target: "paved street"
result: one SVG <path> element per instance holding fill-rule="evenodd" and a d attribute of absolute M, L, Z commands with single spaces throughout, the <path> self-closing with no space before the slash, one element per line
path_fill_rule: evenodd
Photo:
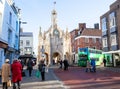
<path fill-rule="evenodd" d="M 65 82 L 63 83 L 71 88 L 69 89 L 120 89 L 120 69 L 114 68 L 98 68 L 96 73 L 92 73 L 88 72 L 88 73 L 85 72 L 85 68 L 75 67 L 70 67 L 68 71 L 66 71 L 55 69 L 55 73 L 61 80 L 61 81 Z"/>
<path fill-rule="evenodd" d="M 23 79 L 21 83 L 21 89 L 66 89 L 68 88 L 62 85 L 64 84 L 60 81 L 58 79 L 54 74 L 52 69 L 54 68 L 52 67 L 49 68 L 49 73 L 46 73 L 46 81 L 41 81 L 41 78 L 39 79 L 35 77 L 36 68 L 34 68 L 33 72 L 31 77 L 28 76 L 28 71 L 26 70 L 25 69 L 26 77 L 23 77 Z M 0 83 L 0 89 L 2 89 L 2 85 Z M 12 89 L 12 87 L 8 88 L 11 89 Z"/>
<path fill-rule="evenodd" d="M 85 72 L 85 68 L 75 67 L 69 67 L 69 70 L 67 71 L 65 71 L 62 69 L 57 68 L 59 67 L 53 66 L 49 68 L 49 73 L 46 73 L 46 81 L 42 82 L 40 77 L 40 79 L 39 79 L 35 77 L 36 68 L 35 67 L 33 73 L 31 78 L 30 76 L 29 78 L 27 70 L 25 70 L 26 74 L 26 77 L 23 77 L 23 79 L 21 83 L 21 89 L 97 89 L 95 88 L 100 89 L 120 89 L 120 69 L 114 68 L 107 68 L 101 67 L 103 68 L 98 68 L 96 73 L 92 73 L 88 72 L 88 73 Z M 0 89 L 2 89 L 2 85 L 0 83 Z M 8 88 L 11 89 L 12 89 L 12 87 Z"/>

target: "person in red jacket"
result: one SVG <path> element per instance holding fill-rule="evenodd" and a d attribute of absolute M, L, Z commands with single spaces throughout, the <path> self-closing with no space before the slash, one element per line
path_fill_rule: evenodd
<path fill-rule="evenodd" d="M 20 82 L 22 79 L 22 66 L 20 62 L 16 59 L 15 59 L 11 65 L 12 79 L 13 85 L 13 89 L 16 89 L 16 84 L 17 82 L 18 89 L 20 89 Z"/>

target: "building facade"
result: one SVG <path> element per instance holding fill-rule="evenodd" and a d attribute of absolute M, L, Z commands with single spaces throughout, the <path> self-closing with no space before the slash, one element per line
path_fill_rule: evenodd
<path fill-rule="evenodd" d="M 118 0 L 111 5 L 110 6 L 110 10 L 100 17 L 101 26 L 102 30 L 102 35 L 103 39 L 102 37 L 103 41 L 103 51 L 108 52 L 106 51 L 110 51 L 114 50 L 112 51 L 119 50 L 120 48 L 120 34 L 119 36 L 120 32 L 120 1 Z"/>
<path fill-rule="evenodd" d="M 19 13 L 18 8 L 17 8 L 12 0 L 0 0 L 0 35 L 1 43 L 0 43 L 2 46 L 0 48 L 0 68 L 1 66 L 4 62 L 5 59 L 8 58 L 10 59 L 10 62 L 12 62 L 12 60 L 14 57 L 18 57 L 19 53 Z M 5 47 L 2 47 L 3 46 Z"/>
<path fill-rule="evenodd" d="M 103 49 L 104 53 L 110 55 L 111 62 L 113 66 L 120 66 L 120 1 L 118 0 L 117 0 L 112 4 L 110 6 L 110 10 L 108 11 L 100 17 L 100 21 L 102 30 L 102 37 Z"/>
<path fill-rule="evenodd" d="M 73 55 L 71 56 L 74 56 L 75 60 L 76 63 L 78 60 L 78 49 L 80 48 L 84 48 L 89 47 L 87 48 L 92 48 L 100 50 L 102 50 L 102 30 L 99 29 L 99 25 L 97 24 L 96 23 L 94 28 L 86 28 L 86 23 L 80 23 L 79 26 L 79 28 L 75 30 L 71 31 L 71 36 L 75 36 L 70 38 L 74 38 L 70 41 L 75 44 L 72 45 L 72 51 Z"/>
<path fill-rule="evenodd" d="M 58 26 L 57 21 L 57 13 L 55 9 L 52 12 L 52 23 L 48 30 L 43 32 L 42 32 L 40 27 L 40 30 L 38 39 L 39 44 L 38 45 L 38 60 L 40 60 L 45 59 L 46 63 L 46 64 L 51 65 L 53 62 L 58 63 L 59 60 L 64 60 L 65 55 L 69 61 L 70 63 L 71 57 L 71 42 L 70 42 L 71 40 L 70 35 L 68 31 L 68 29 L 66 29 L 65 33 L 64 30 L 63 30 Z"/>
<path fill-rule="evenodd" d="M 31 32 L 20 32 L 20 56 L 23 55 L 33 55 L 33 33 Z"/>
<path fill-rule="evenodd" d="M 79 29 L 75 29 L 70 32 L 71 40 L 71 46 L 72 58 L 73 62 L 75 62 L 76 64 L 77 60 L 75 60 L 76 58 L 75 54 L 76 56 L 76 44 L 75 37 L 77 36 Z"/>

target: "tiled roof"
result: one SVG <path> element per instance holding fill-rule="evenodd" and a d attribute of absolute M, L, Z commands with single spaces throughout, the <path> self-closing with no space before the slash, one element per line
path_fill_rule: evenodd
<path fill-rule="evenodd" d="M 96 29 L 87 28 L 83 30 L 81 36 L 83 35 L 86 36 L 84 35 L 89 36 L 102 36 L 102 30 Z"/>

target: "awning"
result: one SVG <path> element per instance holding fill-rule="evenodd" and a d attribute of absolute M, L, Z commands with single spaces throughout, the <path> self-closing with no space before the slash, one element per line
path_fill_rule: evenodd
<path fill-rule="evenodd" d="M 0 48 L 7 48 L 8 46 L 7 42 L 0 38 Z"/>
<path fill-rule="evenodd" d="M 114 51 L 102 52 L 102 54 L 109 54 L 116 53 L 120 53 L 120 50 L 115 50 L 117 51 Z"/>
<path fill-rule="evenodd" d="M 21 55 L 20 54 L 19 59 L 21 59 L 24 58 L 22 59 L 27 58 L 33 58 L 33 55 L 25 54 L 27 55 Z"/>

